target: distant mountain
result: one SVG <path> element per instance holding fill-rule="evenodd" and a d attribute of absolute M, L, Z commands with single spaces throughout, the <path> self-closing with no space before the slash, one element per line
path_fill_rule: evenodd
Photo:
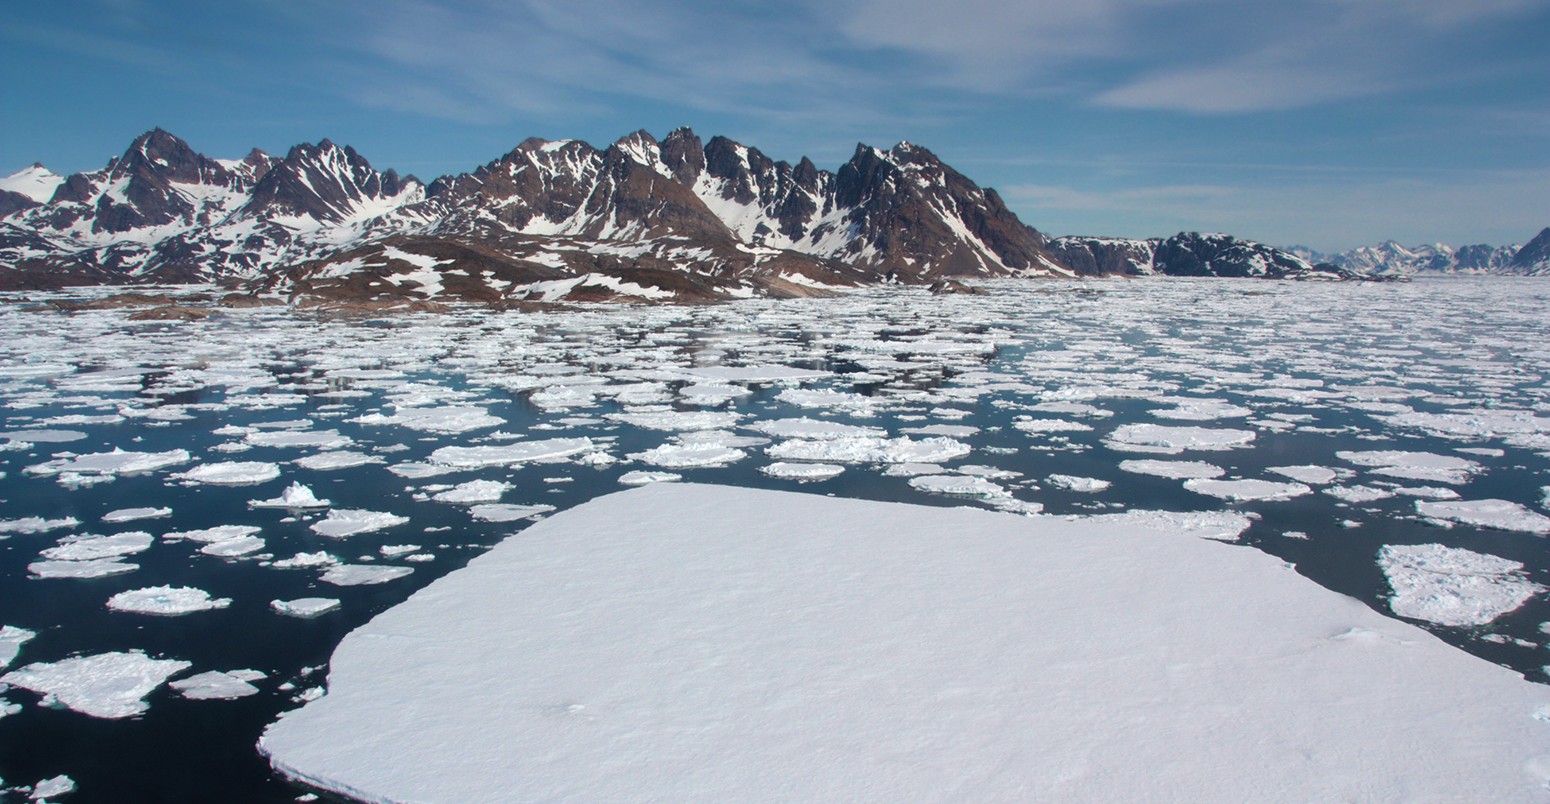
<path fill-rule="evenodd" d="M 1305 259 L 1327 262 L 1359 273 L 1377 276 L 1404 276 L 1434 274 L 1550 275 L 1550 228 L 1546 228 L 1527 245 L 1492 246 L 1483 244 L 1455 247 L 1441 243 L 1407 247 L 1390 240 L 1374 246 L 1365 246 L 1335 254 L 1320 254 L 1304 247 L 1292 247 L 1286 250 Z"/>
<path fill-rule="evenodd" d="M 0 289 L 126 282 L 239 282 L 328 302 L 354 301 L 384 305 L 439 299 L 474 299 L 493 302 L 587 298 L 707 299 L 765 295 L 800 295 L 880 281 L 927 283 L 954 277 L 1071 276 L 1073 272 L 1049 255 L 1043 235 L 1021 223 L 993 190 L 981 188 L 921 147 L 904 142 L 887 151 L 861 145 L 837 172 L 821 171 L 805 158 L 795 165 L 769 159 L 756 149 L 719 137 L 703 142 L 690 129 L 679 129 L 660 142 L 642 130 L 599 150 L 584 142 L 531 140 L 475 171 L 430 182 L 374 169 L 362 155 L 328 141 L 295 146 L 282 158 L 255 150 L 242 160 L 211 160 L 160 128 L 142 135 L 101 170 L 60 178 L 37 166 L 0 181 Z"/>
<path fill-rule="evenodd" d="M 1169 238 L 1149 240 L 1063 236 L 1050 242 L 1048 250 L 1082 276 L 1119 275 L 1147 275 L 1315 280 L 1347 280 L 1361 278 L 1360 273 L 1325 262 L 1316 261 L 1266 245 L 1225 235 L 1184 232 Z"/>

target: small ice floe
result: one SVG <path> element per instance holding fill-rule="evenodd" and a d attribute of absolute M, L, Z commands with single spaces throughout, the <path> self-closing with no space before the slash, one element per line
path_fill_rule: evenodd
<path fill-rule="evenodd" d="M 0 520 L 0 538 L 5 538 L 4 534 L 32 534 L 46 532 L 52 530 L 75 527 L 81 523 L 73 517 L 67 517 L 56 519 L 47 519 L 40 517 L 26 517 L 9 520 Z"/>
<path fill-rule="evenodd" d="M 249 555 L 263 549 L 266 543 L 264 539 L 256 536 L 244 536 L 231 539 L 227 539 L 207 544 L 199 549 L 201 554 L 222 558 L 236 558 Z"/>
<path fill-rule="evenodd" d="M 66 443 L 85 439 L 88 435 L 81 431 L 58 429 L 35 429 L 31 430 L 17 430 L 0 432 L 0 440 L 15 443 Z"/>
<path fill-rule="evenodd" d="M 683 475 L 675 473 L 636 470 L 625 473 L 618 478 L 619 484 L 635 486 L 658 482 L 669 482 L 681 480 Z"/>
<path fill-rule="evenodd" d="M 341 564 L 329 568 L 320 577 L 320 581 L 338 586 L 374 585 L 388 582 L 408 575 L 413 572 L 413 567 L 352 564 Z"/>
<path fill-rule="evenodd" d="M 887 431 L 881 428 L 800 417 L 760 421 L 744 426 L 744 428 L 779 438 L 792 438 L 812 440 L 828 440 L 853 437 L 882 437 L 887 435 Z"/>
<path fill-rule="evenodd" d="M 395 475 L 408 479 L 425 479 L 465 471 L 465 468 L 452 466 L 415 462 L 404 462 L 387 467 L 388 471 Z"/>
<path fill-rule="evenodd" d="M 261 500 L 248 500 L 248 506 L 256 508 L 312 509 L 327 507 L 331 504 L 329 500 L 319 499 L 309 487 L 299 482 L 293 482 L 279 497 Z"/>
<path fill-rule="evenodd" d="M 226 672 L 210 671 L 170 682 L 169 687 L 176 691 L 182 697 L 189 700 L 232 700 L 256 694 L 260 691 L 252 682 L 263 680 L 268 676 L 261 671 L 246 669 Z"/>
<path fill-rule="evenodd" d="M 74 793 L 77 789 L 76 784 L 72 778 L 64 773 L 56 776 L 41 780 L 34 785 L 28 796 L 31 801 L 43 802 Z"/>
<path fill-rule="evenodd" d="M 713 407 L 726 404 L 732 400 L 748 396 L 752 394 L 750 390 L 739 386 L 710 384 L 697 384 L 684 387 L 678 391 L 679 397 L 685 404 Z"/>
<path fill-rule="evenodd" d="M 1456 500 L 1462 498 L 1458 491 L 1450 488 L 1431 486 L 1418 486 L 1414 487 L 1397 487 L 1392 490 L 1397 494 L 1434 500 Z"/>
<path fill-rule="evenodd" d="M 738 413 L 713 411 L 688 411 L 663 410 L 659 411 L 631 411 L 604 415 L 606 420 L 629 425 L 638 428 L 662 431 L 683 431 L 720 430 L 735 426 L 743 417 Z"/>
<path fill-rule="evenodd" d="M 1294 482 L 1283 482 L 1255 479 L 1226 480 L 1197 478 L 1184 481 L 1183 486 L 1190 491 L 1231 501 L 1282 501 L 1311 493 L 1312 489 L 1305 484 Z"/>
<path fill-rule="evenodd" d="M 826 371 L 805 369 L 780 365 L 732 366 L 719 365 L 677 370 L 676 372 L 692 378 L 720 383 L 755 383 L 759 384 L 780 383 L 790 383 L 826 377 L 831 373 Z"/>
<path fill-rule="evenodd" d="M 825 480 L 838 476 L 844 472 L 844 467 L 837 464 L 776 462 L 759 468 L 760 472 L 772 477 L 808 482 Z"/>
<path fill-rule="evenodd" d="M 524 505 L 493 503 L 472 505 L 469 509 L 469 514 L 477 520 L 489 522 L 507 522 L 530 518 L 554 510 L 554 506 L 540 504 L 530 505 Z"/>
<path fill-rule="evenodd" d="M 312 523 L 310 528 L 314 533 L 331 538 L 342 538 L 397 526 L 409 522 L 411 518 L 384 512 L 378 512 L 360 509 L 331 509 L 326 518 Z"/>
<path fill-rule="evenodd" d="M 1389 604 L 1396 615 L 1449 626 L 1476 626 L 1485 624 L 1519 607 L 1544 589 L 1523 577 L 1521 563 L 1496 556 L 1435 544 L 1417 545 L 1386 545 L 1379 551 L 1378 562 L 1393 591 Z"/>
<path fill-rule="evenodd" d="M 255 485 L 267 482 L 280 476 L 280 469 L 276 464 L 267 462 L 256 462 L 234 461 L 204 464 L 184 472 L 171 474 L 170 478 L 190 483 L 229 486 Z"/>
<path fill-rule="evenodd" d="M 1433 501 L 1417 500 L 1415 506 L 1418 514 L 1432 519 L 1449 521 L 1499 530 L 1542 534 L 1550 534 L 1550 517 L 1535 512 L 1518 503 L 1497 499 L 1480 500 Z"/>
<path fill-rule="evenodd" d="M 431 498 L 437 502 L 469 504 L 477 503 L 498 502 L 501 497 L 514 486 L 510 482 L 491 480 L 473 480 L 458 485 L 450 489 L 437 493 Z"/>
<path fill-rule="evenodd" d="M 982 477 L 969 476 L 953 474 L 941 474 L 937 475 L 921 475 L 909 479 L 909 486 L 925 492 L 948 495 L 987 498 L 1010 497 L 1010 492 L 1001 486 Z"/>
<path fill-rule="evenodd" d="M 1118 450 L 1167 454 L 1177 454 L 1187 450 L 1220 451 L 1245 447 L 1254 441 L 1256 434 L 1249 430 L 1184 426 L 1169 426 L 1141 423 L 1122 425 L 1104 439 L 1109 448 Z"/>
<path fill-rule="evenodd" d="M 139 564 L 122 562 L 115 559 L 96 559 L 80 561 L 41 561 L 28 564 L 28 571 L 33 577 L 43 579 L 88 579 L 105 577 L 133 572 L 139 569 Z"/>
<path fill-rule="evenodd" d="M 22 646 L 37 635 L 33 631 L 13 626 L 6 626 L 0 627 L 0 671 L 8 667 L 18 654 Z"/>
<path fill-rule="evenodd" d="M 125 591 L 114 595 L 107 601 L 107 608 L 115 611 L 166 616 L 172 616 L 228 607 L 233 600 L 229 598 L 212 598 L 207 591 L 190 587 L 176 587 L 166 585 Z"/>
<path fill-rule="evenodd" d="M 1438 482 L 1459 485 L 1469 482 L 1473 475 L 1482 469 L 1480 464 L 1469 459 L 1423 452 L 1385 450 L 1387 451 L 1338 451 L 1336 457 L 1359 466 L 1370 467 L 1373 473 L 1405 479 Z"/>
<path fill-rule="evenodd" d="M 933 436 L 942 436 L 952 438 L 964 438 L 972 436 L 980 432 L 980 428 L 975 426 L 963 425 L 936 424 L 932 425 L 906 428 L 901 429 L 902 433 L 910 435 Z"/>
<path fill-rule="evenodd" d="M 1012 424 L 1017 429 L 1032 434 L 1044 434 L 1062 432 L 1085 432 L 1093 430 L 1093 427 L 1085 423 L 1062 419 L 1021 417 Z"/>
<path fill-rule="evenodd" d="M 270 566 L 280 569 L 290 569 L 309 568 L 334 565 L 341 562 L 338 558 L 324 551 L 318 551 L 311 553 L 299 553 L 287 559 L 282 559 L 272 562 Z"/>
<path fill-rule="evenodd" d="M 1323 485 L 1331 483 L 1339 477 L 1339 472 L 1332 468 L 1313 465 L 1270 467 L 1266 471 L 1306 484 L 1317 485 Z"/>
<path fill-rule="evenodd" d="M 1462 447 L 1453 449 L 1456 452 L 1484 457 L 1494 457 L 1498 458 L 1506 456 L 1505 450 L 1498 448 L 1480 448 Z"/>
<path fill-rule="evenodd" d="M 726 430 L 703 430 L 681 433 L 675 436 L 675 442 L 686 445 L 711 444 L 738 449 L 763 446 L 770 443 L 770 439 L 758 436 L 740 436 Z"/>
<path fill-rule="evenodd" d="M 247 433 L 243 439 L 249 446 L 264 447 L 313 448 L 327 450 L 345 447 L 353 444 L 353 439 L 340 433 L 336 430 L 323 430 L 319 431 L 256 431 Z"/>
<path fill-rule="evenodd" d="M 168 678 L 189 668 L 192 664 L 187 661 L 151 658 L 141 651 L 111 652 L 70 658 L 58 662 L 29 664 L 0 677 L 1 682 L 42 694 L 45 706 L 62 706 L 89 716 L 108 719 L 131 717 L 145 712 L 148 707 L 143 698 L 165 682 Z"/>
<path fill-rule="evenodd" d="M 1357 503 L 1370 502 L 1389 498 L 1394 496 L 1394 492 L 1389 489 L 1363 485 L 1353 485 L 1351 486 L 1334 486 L 1323 490 L 1324 494 L 1334 497 L 1348 503 Z"/>
<path fill-rule="evenodd" d="M 115 510 L 103 515 L 101 520 L 106 523 L 121 523 L 146 519 L 157 519 L 171 516 L 173 510 L 169 507 L 140 507 Z"/>
<path fill-rule="evenodd" d="M 1047 482 L 1054 487 L 1070 491 L 1090 493 L 1102 492 L 1110 488 L 1112 484 L 1108 481 L 1094 478 L 1060 474 L 1052 474 L 1047 477 Z"/>
<path fill-rule="evenodd" d="M 114 558 L 141 553 L 155 542 L 149 533 L 135 531 L 106 536 L 88 535 L 69 536 L 60 540 L 57 546 L 43 550 L 38 554 L 45 559 L 55 561 L 85 561 L 97 559 Z"/>
<path fill-rule="evenodd" d="M 1229 403 L 1224 400 L 1218 399 L 1173 397 L 1161 397 L 1157 401 L 1171 403 L 1176 407 L 1149 411 L 1151 415 L 1160 418 L 1193 421 L 1206 421 L 1230 418 L 1241 418 L 1253 414 L 1251 409 Z"/>
<path fill-rule="evenodd" d="M 880 400 L 859 394 L 828 389 L 802 389 L 790 388 L 780 392 L 776 397 L 778 401 L 799 407 L 835 410 L 849 413 L 853 415 L 865 416 L 874 414 Z"/>
<path fill-rule="evenodd" d="M 1144 510 L 1132 510 L 1116 514 L 1106 514 L 1081 518 L 1108 524 L 1142 527 L 1160 531 L 1173 531 L 1180 530 L 1196 537 L 1220 541 L 1235 541 L 1253 524 L 1248 515 L 1230 511 L 1179 512 Z"/>
<path fill-rule="evenodd" d="M 919 475 L 940 474 L 947 474 L 946 468 L 939 464 L 909 462 L 888 465 L 882 474 L 891 477 L 911 477 Z"/>
<path fill-rule="evenodd" d="M 90 454 L 61 458 L 24 468 L 26 473 L 43 476 L 57 476 L 61 482 L 82 478 L 88 482 L 110 480 L 119 475 L 145 473 L 185 463 L 192 459 L 188 450 L 176 449 L 155 453 L 126 451 L 115 448 L 112 452 Z"/>
<path fill-rule="evenodd" d="M 560 458 L 596 450 L 596 446 L 591 438 L 579 437 L 516 442 L 504 445 L 486 445 L 467 447 L 442 447 L 431 453 L 430 460 L 434 463 L 461 469 L 473 469 Z"/>
<path fill-rule="evenodd" d="M 851 463 L 938 463 L 966 456 L 972 451 L 968 445 L 953 439 L 942 437 L 930 437 L 918 440 L 905 436 L 890 438 L 862 436 L 852 436 L 826 440 L 790 440 L 771 446 L 766 452 L 772 459 Z"/>
<path fill-rule="evenodd" d="M 1208 463 L 1196 461 L 1173 461 L 1149 459 L 1134 459 L 1122 461 L 1118 466 L 1121 470 L 1137 474 L 1142 474 L 1172 479 L 1207 479 L 1220 477 L 1226 473 L 1224 468 Z"/>
<path fill-rule="evenodd" d="M 396 406 L 391 416 L 378 413 L 368 414 L 349 421 L 369 425 L 392 425 L 425 432 L 449 435 L 459 434 L 478 429 L 503 425 L 506 420 L 490 414 L 485 408 L 473 406 L 419 407 Z"/>
<path fill-rule="evenodd" d="M 628 457 L 632 460 L 670 469 L 695 468 L 723 466 L 743 459 L 747 454 L 742 450 L 713 443 L 705 444 L 666 444 L 638 453 L 632 453 Z"/>
<path fill-rule="evenodd" d="M 385 558 L 396 558 L 408 554 L 413 553 L 421 549 L 421 546 L 416 544 L 406 544 L 402 545 L 382 545 L 377 552 Z"/>
<path fill-rule="evenodd" d="M 334 598 L 312 597 L 289 600 L 272 600 L 270 604 L 273 610 L 282 615 L 304 619 L 314 618 L 340 608 L 341 604 L 339 600 Z"/>
<path fill-rule="evenodd" d="M 163 534 L 162 539 L 166 541 L 191 541 L 203 543 L 215 543 L 232 539 L 237 539 L 255 535 L 262 531 L 262 527 L 247 525 L 222 525 L 208 528 L 183 531 L 176 531 Z"/>
<path fill-rule="evenodd" d="M 294 464 L 302 468 L 317 471 L 328 471 L 352 468 L 370 464 L 385 463 L 383 458 L 356 451 L 338 450 L 321 452 L 293 460 Z"/>

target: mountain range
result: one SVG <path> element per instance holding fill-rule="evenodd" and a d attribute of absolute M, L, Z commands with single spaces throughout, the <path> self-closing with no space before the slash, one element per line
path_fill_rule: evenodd
<path fill-rule="evenodd" d="M 1340 253 L 1324 254 L 1299 246 L 1290 247 L 1286 250 L 1308 261 L 1329 263 L 1361 273 L 1377 276 L 1406 276 L 1432 274 L 1486 274 L 1544 276 L 1550 275 L 1550 227 L 1546 227 L 1527 244 L 1499 246 L 1480 244 L 1455 247 L 1442 243 L 1405 247 L 1392 240 L 1373 246 L 1364 246 Z"/>
<path fill-rule="evenodd" d="M 38 164 L 0 180 L 0 291 L 99 284 L 220 283 L 249 292 L 283 293 L 297 304 L 396 306 L 452 301 L 504 304 L 572 300 L 709 300 L 761 296 L 800 296 L 882 282 L 951 285 L 953 279 L 1147 274 L 1317 279 L 1358 279 L 1365 271 L 1222 235 L 1183 233 L 1167 239 L 1050 238 L 1017 219 L 994 190 L 980 187 L 923 147 L 905 142 L 885 150 L 861 144 L 837 171 L 820 170 L 806 157 L 792 165 L 720 136 L 706 141 L 684 127 L 659 140 L 641 130 L 600 149 L 580 141 L 530 139 L 474 171 L 430 181 L 376 169 L 354 149 L 326 140 L 294 146 L 282 157 L 255 150 L 237 160 L 209 159 L 166 130 L 146 131 L 101 170 L 59 177 Z"/>

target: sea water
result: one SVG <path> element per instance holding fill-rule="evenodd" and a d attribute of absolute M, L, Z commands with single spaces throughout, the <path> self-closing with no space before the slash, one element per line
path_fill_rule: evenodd
<path fill-rule="evenodd" d="M 1546 682 L 1549 561 L 1543 542 L 1550 484 L 1550 287 L 1540 280 L 1484 278 L 1362 285 L 1200 280 L 995 283 L 982 295 L 939 296 L 893 287 L 822 299 L 698 306 L 580 306 L 551 312 L 340 318 L 276 309 L 226 311 L 201 322 L 131 322 L 122 310 L 61 314 L 16 296 L 0 307 L 0 625 L 28 631 L 7 671 L 46 670 L 72 658 L 128 652 L 187 664 L 170 682 L 213 671 L 233 673 L 218 689 L 255 693 L 227 699 L 190 698 L 153 678 L 140 715 L 97 718 L 15 684 L 1 695 L 0 777 L 14 787 L 68 774 L 78 788 L 72 800 L 290 800 L 302 792 L 273 777 L 253 745 L 276 716 L 323 692 L 329 654 L 346 633 L 541 517 L 641 480 L 669 478 L 925 504 L 987 507 L 1031 515 L 1086 516 L 1131 510 L 1234 511 L 1250 517 L 1239 543 L 1279 556 L 1318 583 L 1391 614 L 1397 590 L 1421 584 L 1468 624 L 1420 622 L 1457 647 Z M 39 577 L 42 563 L 87 575 L 79 556 L 117 549 L 86 537 L 126 535 L 125 571 L 93 578 Z M 1419 565 L 1396 565 L 1384 547 L 1440 544 Z M 338 600 L 312 618 L 279 613 L 272 601 Z M 1438 503 L 1502 501 L 1488 525 Z M 164 615 L 108 606 L 115 599 L 169 611 Z M 73 694 L 95 695 L 87 678 L 74 678 Z M 1178 477 L 1181 462 L 1215 478 Z"/>

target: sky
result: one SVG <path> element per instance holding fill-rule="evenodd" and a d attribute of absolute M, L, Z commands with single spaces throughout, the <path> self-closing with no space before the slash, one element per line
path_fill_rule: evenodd
<path fill-rule="evenodd" d="M 39 162 L 60 174 L 100 168 L 140 133 L 159 125 L 213 158 L 238 158 L 255 146 L 272 153 L 325 138 L 353 146 L 375 166 L 430 179 L 492 161 L 529 136 L 607 144 L 639 128 L 661 137 L 680 125 L 752 145 L 773 158 L 837 169 L 861 142 L 886 148 L 904 139 L 926 147 L 982 186 L 994 187 L 1023 221 L 1046 233 L 1149 237 L 1196 229 L 1331 252 L 1392 239 L 1405 243 L 1524 243 L 1550 220 L 1550 0 L 805 0 L 652 0 L 220 0 L 0 0 L 0 176 Z"/>

